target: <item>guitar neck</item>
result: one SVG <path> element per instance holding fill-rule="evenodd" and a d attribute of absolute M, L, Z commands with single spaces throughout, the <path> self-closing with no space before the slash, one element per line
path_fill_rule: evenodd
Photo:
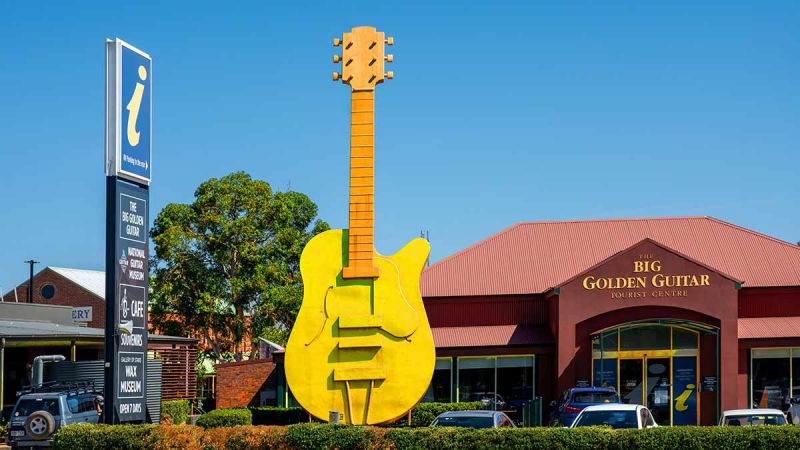
<path fill-rule="evenodd" d="M 348 263 L 343 272 L 343 278 L 374 278 L 378 276 L 377 268 L 374 264 L 374 90 L 351 91 L 350 163 L 349 226 L 348 253 Z"/>

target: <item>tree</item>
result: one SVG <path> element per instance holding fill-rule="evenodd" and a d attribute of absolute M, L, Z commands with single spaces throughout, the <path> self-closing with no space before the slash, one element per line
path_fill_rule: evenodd
<path fill-rule="evenodd" d="M 187 334 L 204 338 L 213 357 L 220 361 L 224 353 L 232 351 L 246 338 L 253 339 L 251 357 L 257 352 L 257 336 L 282 343 L 286 341 L 302 302 L 302 281 L 299 270 L 299 257 L 306 243 L 315 235 L 329 228 L 328 224 L 317 218 L 317 207 L 306 195 L 296 192 L 273 192 L 268 182 L 254 180 L 245 172 L 236 172 L 219 179 L 213 178 L 199 185 L 192 204 L 169 203 L 157 216 L 150 234 L 156 250 L 151 262 L 152 273 L 151 322 L 158 329 L 168 333 Z M 235 354 L 236 361 L 243 359 L 240 349 Z"/>

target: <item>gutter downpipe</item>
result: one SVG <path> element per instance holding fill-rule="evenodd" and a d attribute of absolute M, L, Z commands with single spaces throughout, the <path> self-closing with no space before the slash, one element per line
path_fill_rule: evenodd
<path fill-rule="evenodd" d="M 41 386 L 43 383 L 43 372 L 44 362 L 57 362 L 64 361 L 66 358 L 62 355 L 42 355 L 34 358 L 33 362 L 32 385 L 37 386 Z"/>
<path fill-rule="evenodd" d="M 4 377 L 5 347 L 6 339 L 1 337 L 0 342 L 0 414 L 3 410 L 4 406 Z"/>

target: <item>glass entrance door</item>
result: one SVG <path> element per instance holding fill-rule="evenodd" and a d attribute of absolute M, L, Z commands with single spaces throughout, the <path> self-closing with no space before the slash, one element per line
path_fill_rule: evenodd
<path fill-rule="evenodd" d="M 645 405 L 650 409 L 656 422 L 660 425 L 670 425 L 671 411 L 670 358 L 649 358 L 644 356 L 640 358 L 620 359 L 619 365 L 620 386 L 619 391 L 621 399 L 624 403 Z"/>
<path fill-rule="evenodd" d="M 658 425 L 670 425 L 671 402 L 670 367 L 670 358 L 645 358 L 646 368 L 646 384 L 647 402 L 646 406 L 650 409 L 655 420 Z"/>
<path fill-rule="evenodd" d="M 621 359 L 619 362 L 619 374 L 620 380 L 619 393 L 622 402 L 630 404 L 643 404 L 643 359 L 639 358 L 635 359 Z"/>

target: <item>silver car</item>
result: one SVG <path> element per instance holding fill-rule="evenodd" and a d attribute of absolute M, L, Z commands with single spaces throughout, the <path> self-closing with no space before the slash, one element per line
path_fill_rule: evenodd
<path fill-rule="evenodd" d="M 431 426 L 456 427 L 479 428 L 493 428 L 516 427 L 512 420 L 504 413 L 499 411 L 490 411 L 454 411 L 442 413 L 431 423 Z"/>
<path fill-rule="evenodd" d="M 786 425 L 787 421 L 783 412 L 777 409 L 759 408 L 728 410 L 723 412 L 719 422 L 719 426 L 748 426 L 771 425 Z"/>

